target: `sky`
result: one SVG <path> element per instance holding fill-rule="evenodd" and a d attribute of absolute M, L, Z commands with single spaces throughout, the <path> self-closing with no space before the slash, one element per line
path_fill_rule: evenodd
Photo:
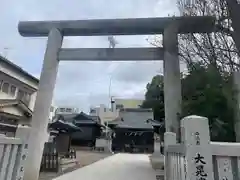
<path fill-rule="evenodd" d="M 41 70 L 47 38 L 28 38 L 20 36 L 17 29 L 18 22 L 22 20 L 75 20 L 94 19 L 98 18 L 102 19 L 123 18 L 158 17 L 162 17 L 177 14 L 176 0 L 122 0 L 120 1 L 114 0 L 23 0 L 1 0 L 0 23 L 1 23 L 0 34 L 0 53 L 14 63 L 18 65 L 36 77 L 40 77 Z M 91 61 L 75 62 L 60 62 L 60 65 L 55 90 L 53 103 L 58 106 L 69 106 L 78 107 L 82 110 L 88 112 L 90 106 L 96 106 L 100 104 L 109 104 L 109 95 L 120 98 L 132 98 L 143 99 L 146 85 L 154 75 L 163 73 L 162 61 L 150 61 L 138 62 L 134 61 L 124 62 L 89 62 Z M 65 37 L 63 43 L 63 47 L 72 48 L 70 47 L 81 48 L 100 47 L 98 48 L 108 47 L 108 42 L 107 37 L 103 36 L 99 37 Z M 117 43 L 116 47 L 147 47 L 151 46 L 147 40 L 154 38 L 150 36 L 115 36 Z"/>

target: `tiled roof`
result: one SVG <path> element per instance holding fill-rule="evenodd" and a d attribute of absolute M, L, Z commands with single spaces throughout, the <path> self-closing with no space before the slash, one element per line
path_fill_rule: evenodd
<path fill-rule="evenodd" d="M 121 127 L 142 128 L 151 128 L 151 129 L 155 126 L 160 126 L 160 128 L 163 124 L 157 121 L 149 119 L 150 120 L 145 119 L 147 120 L 140 120 L 136 118 L 137 119 L 131 118 L 133 119 L 126 119 L 116 118 L 116 119 L 108 123 L 110 125 L 115 125 L 115 127 Z"/>
<path fill-rule="evenodd" d="M 82 112 L 78 114 L 74 113 L 76 114 L 58 114 L 58 115 L 54 117 L 54 119 L 59 120 L 63 120 L 69 122 L 73 122 L 77 124 L 94 124 L 99 123 L 98 119 L 101 119 L 97 116 L 92 116 L 85 114 L 87 113 Z M 84 119 L 78 119 L 78 117 L 81 117 L 79 116 L 86 118 Z"/>
<path fill-rule="evenodd" d="M 59 120 L 52 123 L 49 123 L 49 129 L 60 130 L 58 131 L 64 130 L 68 132 L 69 131 L 81 131 L 83 130 L 72 123 L 68 122 L 65 122 L 61 120 Z"/>
<path fill-rule="evenodd" d="M 20 67 L 10 61 L 4 57 L 0 55 L 0 63 L 1 61 L 9 65 L 17 71 L 21 73 L 30 78 L 38 83 L 39 83 L 39 79 L 33 76 L 26 71 L 24 70 Z"/>
<path fill-rule="evenodd" d="M 17 103 L 19 102 L 15 99 L 0 99 L 0 107 L 2 107 L 8 105 L 12 105 Z"/>
<path fill-rule="evenodd" d="M 21 107 L 19 108 L 21 108 L 28 113 L 29 113 L 30 116 L 32 116 L 32 112 L 33 113 L 31 109 L 29 109 L 29 108 L 23 101 L 16 99 L 0 99 L 0 107 L 10 106 L 13 105 L 17 105 Z"/>
<path fill-rule="evenodd" d="M 58 114 L 53 118 L 57 120 L 59 119 L 63 119 L 62 118 L 66 121 L 72 122 L 71 121 L 79 114 Z"/>
<path fill-rule="evenodd" d="M 144 108 L 123 108 L 119 110 L 121 111 L 119 112 L 153 112 L 153 110 L 152 109 Z"/>
<path fill-rule="evenodd" d="M 115 119 L 112 121 L 108 122 L 109 127 L 114 127 L 131 128 L 139 128 L 152 129 L 154 127 L 164 127 L 164 123 L 162 123 L 156 120 L 150 119 L 144 119 L 144 117 L 140 116 L 141 117 L 132 115 L 134 116 L 130 117 L 129 117 L 126 119 L 119 117 Z M 147 109 L 142 109 L 139 111 L 138 112 L 142 112 Z M 130 112 L 134 112 L 132 111 L 130 111 Z M 137 112 L 138 111 L 134 111 L 135 112 Z M 149 111 L 144 111 L 147 112 Z M 148 108 L 147 110 L 149 110 Z"/>

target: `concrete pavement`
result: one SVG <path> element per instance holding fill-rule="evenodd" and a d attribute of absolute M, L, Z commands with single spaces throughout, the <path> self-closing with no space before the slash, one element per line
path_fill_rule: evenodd
<path fill-rule="evenodd" d="M 151 164 L 150 164 L 148 155 L 140 154 L 125 154 L 121 153 L 109 157 L 92 164 L 79 169 L 56 178 L 53 180 L 77 180 L 81 179 L 88 180 L 122 180 L 126 179 L 137 180 L 156 180 L 156 172 L 152 169 Z"/>

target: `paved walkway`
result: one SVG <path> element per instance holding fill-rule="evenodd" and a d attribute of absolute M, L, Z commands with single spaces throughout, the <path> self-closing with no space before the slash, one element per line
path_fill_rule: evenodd
<path fill-rule="evenodd" d="M 77 180 L 81 179 L 86 180 L 123 180 L 127 179 L 132 180 L 156 180 L 156 175 L 150 164 L 148 155 L 138 154 L 118 154 L 114 155 L 104 159 L 97 162 L 74 171 L 70 173 L 65 174 L 53 180 Z"/>

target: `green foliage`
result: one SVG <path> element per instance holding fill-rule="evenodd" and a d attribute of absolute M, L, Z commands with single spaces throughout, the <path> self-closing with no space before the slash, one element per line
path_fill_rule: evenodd
<path fill-rule="evenodd" d="M 190 115 L 197 115 L 207 117 L 209 120 L 211 131 L 211 136 L 212 140 L 223 141 L 233 141 L 235 140 L 233 124 L 234 114 L 234 104 L 232 100 L 232 89 L 231 76 L 227 73 L 222 73 L 217 66 L 207 65 L 209 66 L 204 66 L 200 63 L 193 63 L 189 69 L 189 73 L 182 78 L 182 92 L 183 96 L 182 109 L 182 117 Z M 145 95 L 145 100 L 142 106 L 148 108 L 153 108 L 154 112 L 155 119 L 159 120 L 164 118 L 164 107 L 163 84 L 163 76 L 158 75 L 153 78 L 151 82 L 147 84 L 147 91 Z"/>
<path fill-rule="evenodd" d="M 212 140 L 225 141 L 233 141 L 235 140 L 233 123 L 234 119 L 234 105 L 232 101 L 232 89 L 231 76 L 225 73 L 221 73 L 216 66 L 208 65 L 206 68 L 199 63 L 195 63 L 190 70 L 188 75 L 182 79 L 182 87 L 183 101 L 182 106 L 183 112 L 182 116 L 192 115 L 196 115 L 208 117 L 211 129 Z"/>
<path fill-rule="evenodd" d="M 153 77 L 151 82 L 147 84 L 146 88 L 147 90 L 147 91 L 145 95 L 145 100 L 142 105 L 143 108 L 152 108 L 154 113 L 154 118 L 155 120 L 162 121 L 164 118 L 164 100 L 163 83 L 163 76 L 159 75 L 157 75 Z"/>

